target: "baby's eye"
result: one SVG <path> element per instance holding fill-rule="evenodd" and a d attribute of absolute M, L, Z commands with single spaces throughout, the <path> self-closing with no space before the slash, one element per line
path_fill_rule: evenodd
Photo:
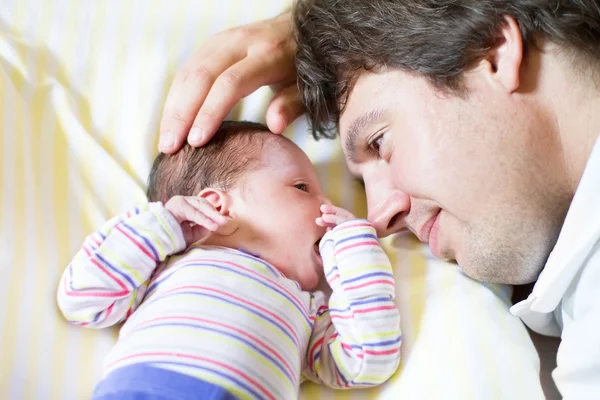
<path fill-rule="evenodd" d="M 306 184 L 298 184 L 294 185 L 296 189 L 303 191 L 303 192 L 307 192 L 308 189 Z"/>

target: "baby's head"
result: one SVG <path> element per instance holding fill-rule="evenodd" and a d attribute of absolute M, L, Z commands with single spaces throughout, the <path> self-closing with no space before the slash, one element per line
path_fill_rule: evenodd
<path fill-rule="evenodd" d="M 326 230 L 315 223 L 315 219 L 321 215 L 320 205 L 328 202 L 320 187 L 315 170 L 305 153 L 287 138 L 270 133 L 266 127 L 258 123 L 225 121 L 211 140 L 205 147 L 194 148 L 186 144 L 181 150 L 173 155 L 160 154 L 155 160 L 148 182 L 148 200 L 165 202 L 175 196 L 200 196 L 210 202 L 218 211 L 234 220 L 237 230 L 230 236 L 213 235 L 204 243 L 241 249 L 257 255 L 275 266 L 288 277 L 299 282 L 303 289 L 311 290 L 316 287 L 322 274 L 322 263 L 318 251 L 318 243 Z"/>

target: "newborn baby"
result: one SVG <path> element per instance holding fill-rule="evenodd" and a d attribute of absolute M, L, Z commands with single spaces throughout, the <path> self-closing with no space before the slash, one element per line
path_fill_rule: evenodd
<path fill-rule="evenodd" d="M 64 273 L 58 292 L 58 304 L 66 319 L 75 324 L 98 329 L 124 322 L 118 341 L 105 360 L 104 373 L 93 394 L 94 399 L 297 399 L 300 382 L 305 378 L 336 388 L 367 387 L 382 383 L 396 371 L 400 358 L 400 316 L 393 301 L 395 290 L 391 264 L 379 244 L 372 225 L 329 203 L 320 187 L 313 166 L 302 150 L 285 137 L 269 133 L 265 126 L 247 122 L 224 122 L 212 141 L 201 149 L 187 146 L 174 155 L 158 155 L 149 177 L 148 203 L 110 220 L 98 232 L 91 234 Z M 316 288 L 324 275 L 332 290 L 329 302 Z"/>

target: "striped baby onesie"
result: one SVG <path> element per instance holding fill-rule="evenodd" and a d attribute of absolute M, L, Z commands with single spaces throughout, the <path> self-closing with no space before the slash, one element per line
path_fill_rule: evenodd
<path fill-rule="evenodd" d="M 326 233 L 320 244 L 325 276 L 333 291 L 328 301 L 322 292 L 306 292 L 271 265 L 257 257 L 238 250 L 208 246 L 194 246 L 187 248 L 179 224 L 161 203 L 149 203 L 108 221 L 98 232 L 91 234 L 64 273 L 58 289 L 58 304 L 65 317 L 74 324 L 96 328 L 108 327 L 124 321 L 117 343 L 105 359 L 104 378 L 122 368 L 134 365 L 149 365 L 211 383 L 242 399 L 296 399 L 300 383 L 306 378 L 336 388 L 367 387 L 382 383 L 395 372 L 399 364 L 401 336 L 399 311 L 393 301 L 395 292 L 393 275 L 389 260 L 379 244 L 372 226 L 366 220 L 355 220 L 343 223 Z"/>

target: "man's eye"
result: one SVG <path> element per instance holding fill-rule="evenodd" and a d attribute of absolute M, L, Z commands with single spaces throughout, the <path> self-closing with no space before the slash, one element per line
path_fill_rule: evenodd
<path fill-rule="evenodd" d="M 382 135 L 374 141 L 374 145 L 376 148 L 378 153 L 380 151 L 383 141 L 383 135 Z"/>
<path fill-rule="evenodd" d="M 372 155 L 382 159 L 384 159 L 382 152 L 384 144 L 385 141 L 387 136 L 387 132 L 378 136 L 370 141 L 368 146 L 369 150 L 369 151 Z M 388 161 L 390 160 L 385 160 Z"/>
<path fill-rule="evenodd" d="M 304 191 L 302 192 L 307 192 L 308 189 L 306 184 L 296 184 L 295 187 L 296 188 L 299 190 Z"/>
<path fill-rule="evenodd" d="M 384 135 L 380 135 L 369 143 L 369 148 L 372 153 L 377 156 L 380 156 L 380 151 L 383 141 Z"/>

